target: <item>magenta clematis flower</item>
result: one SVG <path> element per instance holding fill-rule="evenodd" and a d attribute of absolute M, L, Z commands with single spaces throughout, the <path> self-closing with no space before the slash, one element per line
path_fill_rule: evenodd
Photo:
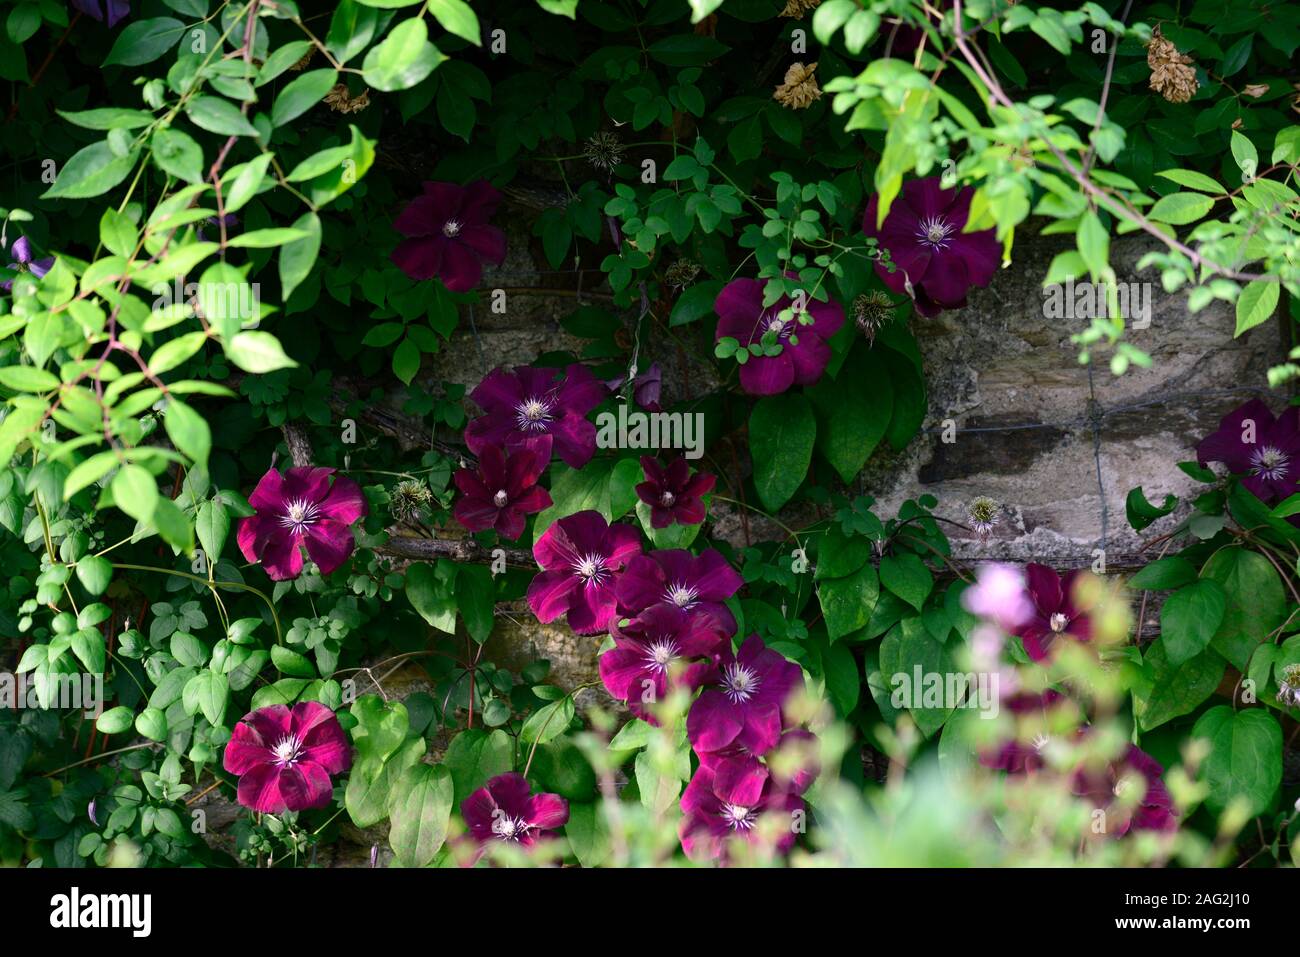
<path fill-rule="evenodd" d="M 1106 832 L 1121 837 L 1131 829 L 1142 830 L 1167 831 L 1177 829 L 1177 818 L 1172 799 L 1162 779 L 1164 769 L 1156 760 L 1130 743 L 1123 756 L 1113 762 L 1103 771 L 1080 768 L 1074 773 L 1073 794 L 1090 799 L 1096 807 L 1106 809 L 1108 818 L 1119 818 L 1107 821 Z M 1134 805 L 1126 801 L 1128 789 L 1144 789 Z M 1082 735 L 1087 729 L 1080 729 Z"/>
<path fill-rule="evenodd" d="M 488 446 L 483 449 L 477 471 L 467 468 L 458 470 L 453 478 L 462 495 L 453 508 L 454 517 L 472 533 L 492 528 L 505 538 L 516 540 L 523 533 L 527 516 L 551 506 L 552 500 L 547 490 L 535 484 L 550 460 L 550 440 L 547 436 L 536 448 L 522 448 L 508 456 L 499 446 Z"/>
<path fill-rule="evenodd" d="M 635 617 L 657 604 L 667 604 L 692 613 L 705 614 L 715 619 L 726 633 L 733 634 L 736 628 L 734 616 L 722 603 L 736 594 L 743 583 L 741 576 L 717 550 L 707 549 L 697 557 L 685 549 L 655 551 L 632 559 L 619 579 L 617 590 L 619 608 L 628 617 Z"/>
<path fill-rule="evenodd" d="M 666 697 L 671 688 L 684 688 L 693 691 L 707 681 L 716 680 L 713 657 L 721 653 L 729 638 L 715 620 L 707 616 L 689 614 L 673 606 L 660 604 L 653 607 L 624 626 L 613 630 L 615 647 L 599 656 L 599 672 L 604 685 L 612 696 L 626 702 L 633 713 L 653 724 L 658 724 L 651 707 Z"/>
<path fill-rule="evenodd" d="M 655 457 L 644 456 L 640 460 L 647 481 L 636 484 L 635 490 L 639 498 L 651 507 L 651 524 L 653 528 L 664 528 L 673 524 L 694 525 L 703 522 L 706 508 L 701 497 L 712 491 L 716 484 L 716 476 L 700 472 L 691 476 L 689 462 L 681 455 L 665 466 L 661 465 Z"/>
<path fill-rule="evenodd" d="M 342 565 L 354 549 L 354 538 L 349 526 L 368 512 L 360 486 L 348 477 L 334 475 L 333 468 L 299 467 L 290 469 L 282 476 L 273 468 L 264 474 L 249 499 L 257 514 L 241 520 L 237 534 L 238 547 L 249 562 L 261 561 L 269 576 L 276 581 L 298 577 L 303 568 L 302 545 L 323 574 L 329 574 Z"/>
<path fill-rule="evenodd" d="M 1049 567 L 1031 562 L 1025 569 L 1028 596 L 1033 604 L 1033 614 L 1022 624 L 1011 632 L 1022 639 L 1026 652 L 1033 661 L 1043 661 L 1048 657 L 1057 638 L 1066 636 L 1085 643 L 1091 639 L 1091 621 L 1087 614 L 1075 604 L 1074 587 L 1081 576 L 1081 570 L 1070 571 L 1063 577 Z"/>
<path fill-rule="evenodd" d="M 798 794 L 778 787 L 768 768 L 751 756 L 727 758 L 714 762 L 702 763 L 685 789 L 680 804 L 684 818 L 678 830 L 683 849 L 689 859 L 699 862 L 726 859 L 730 842 L 737 838 L 757 846 L 760 836 L 759 823 L 766 816 L 778 818 L 784 825 L 772 849 L 781 854 L 787 853 L 795 842 L 797 813 L 806 807 Z"/>
<path fill-rule="evenodd" d="M 988 563 L 978 567 L 976 583 L 962 592 L 961 600 L 966 610 L 979 617 L 991 620 L 1005 631 L 1012 631 L 1030 619 L 1034 613 L 1034 608 L 1026 591 L 1024 573 L 1017 567 L 1002 563 Z"/>
<path fill-rule="evenodd" d="M 867 206 L 863 225 L 865 235 L 878 239 L 881 246 L 888 250 L 895 269 L 892 273 L 881 263 L 876 264 L 876 272 L 890 290 L 912 296 L 918 313 L 932 317 L 942 310 L 964 307 L 969 288 L 987 286 L 998 266 L 1001 250 L 993 229 L 964 233 L 974 188 L 942 189 L 938 176 L 906 182 L 890 208 L 882 226 L 877 230 L 878 197 L 873 195 Z"/>
<path fill-rule="evenodd" d="M 757 635 L 750 635 L 735 656 L 726 645 L 718 662 L 718 680 L 707 687 L 693 704 L 687 718 L 687 732 L 690 743 L 696 752 L 718 751 L 736 745 L 759 757 L 778 745 L 783 731 L 782 708 L 793 689 L 801 682 L 801 669 L 777 652 L 767 648 Z"/>
<path fill-rule="evenodd" d="M 129 0 L 87 0 L 71 0 L 72 7 L 98 21 L 105 22 L 108 27 L 113 27 L 130 12 L 130 5 Z"/>
<path fill-rule="evenodd" d="M 533 795 L 525 777 L 516 771 L 492 777 L 485 786 L 474 792 L 462 802 L 461 811 L 474 841 L 478 844 L 480 858 L 490 843 L 495 841 L 515 843 L 524 847 L 531 847 L 553 836 L 550 832 L 566 824 L 569 817 L 568 801 L 558 795 L 546 793 Z"/>
<path fill-rule="evenodd" d="M 1203 439 L 1197 446 L 1197 461 L 1203 468 L 1210 462 L 1222 462 L 1230 472 L 1242 476 L 1242 485 L 1264 502 L 1271 504 L 1297 491 L 1297 481 L 1300 477 L 1300 407 L 1290 406 L 1277 418 L 1265 403 L 1253 398 L 1222 418 L 1218 430 Z"/>
<path fill-rule="evenodd" d="M 662 373 L 658 362 L 652 364 L 644 373 L 636 376 L 631 382 L 633 398 L 638 405 L 649 411 L 661 411 L 660 400 L 662 388 Z M 606 380 L 605 384 L 611 393 L 618 393 L 629 381 L 625 375 L 610 380 Z"/>
<path fill-rule="evenodd" d="M 528 601 L 535 616 L 545 624 L 567 612 L 567 623 L 577 634 L 595 634 L 605 631 L 613 620 L 616 609 L 615 576 L 641 549 L 639 532 L 627 524 L 609 525 L 599 512 L 587 510 L 556 520 L 534 544 L 534 557 L 544 570 L 534 578 L 528 589 Z"/>
<path fill-rule="evenodd" d="M 265 707 L 249 713 L 236 725 L 224 751 L 223 764 L 226 771 L 239 777 L 237 799 L 240 804 L 260 813 L 278 813 L 324 807 L 329 803 L 332 793 L 331 777 L 348 769 L 351 764 L 351 753 L 347 738 L 334 713 L 319 702 L 307 701 L 296 704 L 292 710 L 283 705 Z"/>
<path fill-rule="evenodd" d="M 773 781 L 778 788 L 801 796 L 817 777 L 821 770 L 816 736 L 804 728 L 793 728 L 784 731 L 775 749 L 769 751 L 762 757 Z M 736 743 L 719 751 L 704 751 L 697 754 L 701 764 L 713 768 L 720 762 L 731 759 L 756 757 L 745 748 Z"/>
<path fill-rule="evenodd" d="M 391 259 L 409 277 L 416 280 L 440 279 L 452 292 L 464 292 L 474 289 L 480 281 L 484 262 L 500 265 L 506 254 L 505 233 L 488 223 L 503 197 L 484 179 L 466 186 L 443 182 L 425 182 L 423 194 L 411 201 L 394 222 L 394 228 L 407 238 L 392 252 Z"/>
<path fill-rule="evenodd" d="M 1041 692 L 1021 691 L 1007 697 L 1000 704 L 1011 713 L 1017 726 L 1018 736 L 1002 742 L 994 748 L 980 752 L 978 758 L 981 765 L 1015 774 L 1034 771 L 1042 767 L 1041 749 L 1048 742 L 1042 730 L 1049 713 L 1067 701 L 1063 695 L 1051 688 Z M 1033 737 L 1021 737 L 1021 729 L 1026 735 L 1037 727 Z"/>
<path fill-rule="evenodd" d="M 46 275 L 55 262 L 53 257 L 37 259 L 32 258 L 30 242 L 27 237 L 23 236 L 16 240 L 11 247 L 10 254 L 16 260 L 8 264 L 9 269 L 18 272 L 30 272 L 32 276 L 38 279 Z M 12 291 L 12 280 L 5 280 L 0 285 L 5 291 Z"/>
<path fill-rule="evenodd" d="M 746 392 L 756 395 L 771 395 L 784 392 L 793 385 L 812 385 L 818 381 L 832 356 L 827 340 L 840 329 L 844 321 L 844 310 L 836 303 L 808 299 L 805 313 L 784 321 L 778 315 L 793 304 L 789 297 L 783 297 L 768 308 L 763 305 L 763 281 L 751 279 L 736 279 L 726 285 L 715 300 L 714 309 L 719 318 L 714 339 L 734 338 L 744 347 L 757 343 L 770 331 L 782 349 L 776 356 L 752 355 L 740 369 L 740 382 Z"/>
<path fill-rule="evenodd" d="M 607 396 L 607 388 L 581 365 L 573 364 L 566 369 L 561 380 L 557 369 L 522 367 L 510 373 L 498 368 L 484 378 L 469 395 L 483 410 L 484 414 L 470 421 L 465 430 L 466 445 L 478 456 L 489 445 L 503 445 L 512 450 L 549 435 L 557 454 L 571 468 L 580 468 L 590 460 L 596 448 L 596 428 L 585 416 Z"/>

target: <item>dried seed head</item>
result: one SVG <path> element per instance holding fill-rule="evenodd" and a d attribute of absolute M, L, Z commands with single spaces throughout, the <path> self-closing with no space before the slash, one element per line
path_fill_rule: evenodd
<path fill-rule="evenodd" d="M 324 102 L 333 110 L 340 113 L 347 114 L 361 111 L 369 106 L 369 90 L 365 89 L 354 97 L 349 93 L 346 83 L 338 83 L 324 96 Z"/>
<path fill-rule="evenodd" d="M 587 140 L 583 148 L 583 155 L 594 168 L 604 171 L 611 171 L 623 161 L 624 155 L 624 148 L 618 135 L 609 131 L 599 131 Z"/>
<path fill-rule="evenodd" d="M 697 263 L 685 258 L 677 260 L 670 265 L 665 274 L 665 280 L 668 285 L 675 290 L 683 289 L 692 284 L 702 268 Z"/>
<path fill-rule="evenodd" d="M 821 4 L 822 0 L 788 0 L 778 16 L 789 18 L 801 19 L 807 14 L 813 11 Z"/>
<path fill-rule="evenodd" d="M 785 107 L 792 109 L 804 109 L 821 97 L 821 91 L 816 81 L 815 74 L 817 63 L 806 65 L 796 61 L 787 70 L 783 83 L 776 88 L 774 98 Z"/>
<path fill-rule="evenodd" d="M 986 496 L 978 496 L 967 505 L 967 514 L 970 525 L 980 536 L 987 536 L 997 524 L 1000 518 L 1001 506 L 996 500 Z"/>
<path fill-rule="evenodd" d="M 435 496 L 422 479 L 401 480 L 393 490 L 390 497 L 389 510 L 393 518 L 400 522 L 407 521 L 418 516 L 421 511 L 433 503 Z"/>
<path fill-rule="evenodd" d="M 1172 42 L 1163 37 L 1157 25 L 1148 47 L 1148 64 L 1152 72 L 1149 81 L 1150 88 L 1159 93 L 1169 102 L 1182 103 L 1189 101 L 1199 88 L 1192 57 L 1179 52 Z"/>
<path fill-rule="evenodd" d="M 861 294 L 854 299 L 852 305 L 856 324 L 869 342 L 873 342 L 878 331 L 892 320 L 894 315 L 894 303 L 887 293 L 880 290 L 874 290 L 867 293 Z"/>
<path fill-rule="evenodd" d="M 1277 700 L 1287 706 L 1292 707 L 1300 706 L 1300 664 L 1289 664 L 1284 668 L 1280 681 L 1280 689 L 1277 696 Z"/>

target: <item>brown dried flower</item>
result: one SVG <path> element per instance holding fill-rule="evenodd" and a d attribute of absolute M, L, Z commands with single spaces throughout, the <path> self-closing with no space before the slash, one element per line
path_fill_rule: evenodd
<path fill-rule="evenodd" d="M 345 114 L 362 111 L 369 106 L 369 89 L 364 89 L 359 95 L 353 96 L 349 93 L 346 83 L 338 83 L 324 96 L 324 102 L 334 111 Z"/>
<path fill-rule="evenodd" d="M 1269 85 L 1265 83 L 1252 83 L 1243 88 L 1242 93 L 1252 98 L 1259 98 L 1269 92 Z"/>
<path fill-rule="evenodd" d="M 822 92 L 816 82 L 815 73 L 817 63 L 806 65 L 800 62 L 794 62 L 787 70 L 782 84 L 775 89 L 774 98 L 785 107 L 793 109 L 804 109 L 820 98 Z"/>
<path fill-rule="evenodd" d="M 783 17 L 801 19 L 807 14 L 813 11 L 821 4 L 822 0 L 787 0 L 785 6 L 778 16 Z"/>
<path fill-rule="evenodd" d="M 296 62 L 288 69 L 295 72 L 301 71 L 307 67 L 314 57 L 316 51 L 314 46 L 309 48 L 307 52 Z"/>
<path fill-rule="evenodd" d="M 1150 88 L 1159 93 L 1168 101 L 1174 103 L 1186 103 L 1197 92 L 1198 84 L 1192 58 L 1179 52 L 1173 43 L 1162 36 L 1158 25 L 1148 46 L 1148 64 L 1152 71 L 1149 81 Z"/>

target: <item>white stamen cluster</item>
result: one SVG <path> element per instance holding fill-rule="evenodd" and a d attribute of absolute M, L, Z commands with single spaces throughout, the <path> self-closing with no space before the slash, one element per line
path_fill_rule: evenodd
<path fill-rule="evenodd" d="M 698 590 L 694 587 L 681 582 L 677 582 L 670 585 L 665 594 L 665 599 L 670 603 L 682 609 L 689 609 L 698 601 Z"/>
<path fill-rule="evenodd" d="M 1289 472 L 1289 456 L 1283 452 L 1271 446 L 1264 446 L 1251 453 L 1251 469 L 1252 473 L 1268 481 L 1279 481 L 1285 479 Z"/>
<path fill-rule="evenodd" d="M 535 396 L 530 396 L 515 408 L 517 426 L 521 431 L 532 432 L 541 432 L 546 431 L 548 423 L 552 421 L 551 406 L 545 399 Z"/>
<path fill-rule="evenodd" d="M 319 509 L 316 503 L 301 498 L 290 502 L 286 508 L 285 513 L 278 519 L 281 525 L 296 534 L 301 534 L 319 518 Z"/>
<path fill-rule="evenodd" d="M 449 238 L 453 238 L 459 235 L 463 226 L 457 219 L 449 219 L 443 224 L 442 231 L 445 237 Z"/>
<path fill-rule="evenodd" d="M 755 825 L 754 809 L 746 806 L 722 803 L 720 813 L 727 826 L 734 830 L 751 830 Z"/>
<path fill-rule="evenodd" d="M 760 679 L 756 671 L 737 661 L 726 666 L 721 681 L 723 692 L 732 703 L 742 703 L 747 701 L 753 696 L 760 684 Z"/>
<path fill-rule="evenodd" d="M 519 841 L 523 834 L 529 829 L 530 825 L 523 818 L 513 817 L 502 813 L 495 816 L 491 828 L 494 835 L 502 841 Z"/>
<path fill-rule="evenodd" d="M 591 553 L 579 557 L 570 565 L 578 576 L 586 580 L 586 584 L 600 585 L 610 576 L 605 566 L 605 557 L 596 553 Z"/>
<path fill-rule="evenodd" d="M 275 764 L 281 767 L 288 767 L 296 763 L 301 753 L 303 741 L 295 735 L 286 735 L 277 742 L 271 749 Z"/>
<path fill-rule="evenodd" d="M 671 663 L 679 657 L 679 651 L 676 642 L 671 639 L 659 639 L 648 644 L 646 648 L 645 659 L 649 668 L 660 673 L 665 673 Z"/>
<path fill-rule="evenodd" d="M 923 242 L 929 245 L 936 250 L 946 249 L 949 244 L 949 239 L 954 230 L 954 226 L 941 217 L 930 217 L 921 221 L 916 236 Z"/>

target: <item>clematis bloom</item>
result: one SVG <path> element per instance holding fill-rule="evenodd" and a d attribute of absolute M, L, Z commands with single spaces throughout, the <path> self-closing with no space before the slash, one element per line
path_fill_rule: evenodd
<path fill-rule="evenodd" d="M 759 757 L 778 745 L 783 731 L 782 708 L 801 678 L 801 669 L 776 651 L 767 648 L 757 635 L 750 635 L 735 655 L 726 645 L 718 662 L 718 679 L 703 691 L 693 704 L 687 718 L 688 739 L 696 752 L 718 751 L 736 745 Z"/>
<path fill-rule="evenodd" d="M 1203 439 L 1197 446 L 1197 461 L 1203 468 L 1211 462 L 1221 462 L 1232 473 L 1242 476 L 1242 485 L 1262 501 L 1270 504 L 1297 492 L 1297 481 L 1300 477 L 1300 407 L 1290 406 L 1279 416 L 1275 416 L 1265 403 L 1258 399 L 1252 399 L 1223 417 L 1218 430 Z"/>
<path fill-rule="evenodd" d="M 514 843 L 529 848 L 553 836 L 550 832 L 566 824 L 569 817 L 568 801 L 558 795 L 546 793 L 533 795 L 525 777 L 515 771 L 493 777 L 485 786 L 474 792 L 462 802 L 461 811 L 473 839 L 478 845 L 481 853 L 494 841 Z"/>
<path fill-rule="evenodd" d="M 1071 571 L 1063 577 L 1049 567 L 1031 562 L 1025 569 L 1027 594 L 1033 605 L 1033 612 L 1029 618 L 1011 632 L 1023 640 L 1024 647 L 1031 660 L 1042 661 L 1048 658 L 1057 639 L 1063 636 L 1085 643 L 1091 640 L 1092 630 L 1090 617 L 1075 603 L 1074 588 L 1083 573 L 1080 569 Z"/>
<path fill-rule="evenodd" d="M 467 468 L 458 470 L 454 476 L 455 483 L 462 494 L 453 507 L 453 516 L 472 533 L 492 529 L 507 539 L 516 540 L 523 533 L 527 515 L 539 512 L 551 505 L 552 500 L 547 490 L 535 484 L 551 459 L 549 438 L 535 448 L 522 448 L 508 455 L 498 446 L 486 446 L 480 456 L 477 470 Z"/>
<path fill-rule="evenodd" d="M 470 398 L 484 410 L 484 414 L 470 421 L 465 430 L 466 445 L 478 456 L 490 445 L 504 446 L 510 450 L 531 444 L 544 437 L 551 438 L 557 455 L 571 468 L 580 468 L 591 459 L 596 447 L 596 428 L 585 416 L 607 396 L 607 388 L 581 365 L 572 364 L 561 375 L 557 369 L 522 367 L 510 372 L 498 368 L 481 381 L 470 394 Z"/>
<path fill-rule="evenodd" d="M 657 725 L 651 706 L 665 698 L 672 688 L 685 688 L 692 691 L 705 682 L 716 678 L 712 657 L 721 652 L 729 637 L 711 617 L 689 614 L 673 606 L 660 604 L 613 631 L 615 646 L 599 656 L 599 670 L 602 681 L 612 696 L 626 702 L 635 715 Z"/>
<path fill-rule="evenodd" d="M 779 355 L 751 355 L 740 368 L 740 383 L 746 392 L 756 395 L 772 395 L 784 392 L 794 385 L 812 385 L 819 380 L 831 357 L 831 350 L 827 340 L 840 329 L 844 321 L 844 311 L 837 303 L 807 299 L 805 314 L 782 320 L 779 313 L 792 306 L 792 300 L 786 295 L 770 306 L 763 306 L 764 281 L 743 278 L 731 281 L 720 291 L 713 307 L 719 318 L 714 339 L 734 338 L 744 347 L 760 342 L 766 333 L 772 332 L 780 346 Z"/>
<path fill-rule="evenodd" d="M 912 296 L 918 313 L 931 317 L 944 309 L 965 307 L 969 288 L 987 286 L 998 266 L 1001 250 L 993 229 L 964 233 L 974 189 L 970 187 L 943 189 L 937 176 L 905 182 L 901 192 L 893 201 L 882 225 L 877 229 L 879 202 L 874 194 L 868 202 L 863 225 L 864 233 L 888 250 L 895 271 L 891 272 L 878 261 L 875 269 L 887 287 L 894 292 Z"/>
<path fill-rule="evenodd" d="M 599 512 L 587 510 L 560 519 L 550 526 L 534 545 L 534 556 L 543 571 L 534 578 L 528 589 L 528 602 L 535 616 L 543 623 L 548 623 L 567 613 L 567 623 L 577 634 L 594 634 L 606 631 L 614 617 L 616 608 L 615 576 L 641 549 L 640 534 L 627 524 L 609 525 Z"/>
<path fill-rule="evenodd" d="M 501 200 L 501 194 L 484 179 L 465 186 L 444 182 L 425 182 L 422 194 L 410 202 L 394 222 L 394 228 L 406 238 L 392 252 L 391 259 L 412 280 L 439 278 L 451 292 L 464 292 L 474 289 L 480 281 L 484 262 L 500 265 L 506 254 L 505 234 L 489 222 Z"/>
<path fill-rule="evenodd" d="M 664 528 L 673 524 L 694 525 L 703 522 L 706 509 L 701 497 L 712 491 L 716 484 L 716 476 L 698 471 L 692 477 L 688 460 L 680 455 L 665 467 L 653 456 L 646 456 L 639 459 L 647 480 L 634 486 L 638 497 L 651 507 L 651 524 L 653 528 Z"/>
<path fill-rule="evenodd" d="M 249 562 L 260 561 L 273 581 L 296 578 L 303 570 L 302 545 L 324 574 L 329 574 L 342 565 L 354 548 L 354 538 L 349 526 L 368 512 L 361 488 L 351 479 L 334 473 L 335 469 L 319 467 L 289 468 L 283 476 L 273 468 L 263 475 L 248 501 L 257 513 L 241 520 L 237 534 L 238 547 Z"/>
<path fill-rule="evenodd" d="M 1081 768 L 1074 773 L 1073 790 L 1076 795 L 1089 798 L 1096 807 L 1105 809 L 1107 815 L 1106 832 L 1120 837 L 1132 830 L 1167 831 L 1177 829 L 1177 819 L 1172 798 L 1162 780 L 1164 769 L 1154 758 L 1132 744 L 1128 744 L 1124 754 L 1100 771 Z"/>
<path fill-rule="evenodd" d="M 239 777 L 237 799 L 240 804 L 257 812 L 274 814 L 325 807 L 332 797 L 331 776 L 347 770 L 351 764 L 350 745 L 333 711 L 318 702 L 308 701 L 295 704 L 292 710 L 283 705 L 264 707 L 248 714 L 236 724 L 223 756 L 223 765 L 226 771 Z"/>
<path fill-rule="evenodd" d="M 46 275 L 55 262 L 54 257 L 47 257 L 33 260 L 30 242 L 24 235 L 15 241 L 9 251 L 14 260 L 7 265 L 9 269 L 18 272 L 29 272 L 34 277 L 38 279 Z M 5 280 L 0 285 L 6 291 L 10 291 L 12 287 L 12 280 Z"/>
<path fill-rule="evenodd" d="M 722 603 L 736 594 L 743 582 L 739 573 L 715 549 L 705 549 L 698 557 L 685 549 L 656 550 L 630 560 L 618 583 L 617 592 L 619 608 L 628 617 L 636 617 L 656 604 L 667 604 L 688 612 L 707 615 L 715 619 L 727 634 L 734 633 L 736 626 L 734 616 Z"/>
<path fill-rule="evenodd" d="M 113 27 L 130 12 L 130 5 L 129 0 L 71 0 L 72 7 L 98 21 L 105 22 L 108 27 Z"/>
<path fill-rule="evenodd" d="M 722 759 L 716 762 L 702 763 L 685 789 L 680 803 L 684 818 L 679 828 L 679 835 L 685 854 L 693 861 L 726 860 L 729 843 L 736 838 L 758 846 L 762 832 L 759 822 L 772 817 L 781 823 L 775 829 L 780 835 L 771 847 L 778 854 L 786 854 L 796 839 L 796 814 L 804 809 L 804 801 L 795 792 L 779 787 L 767 767 L 751 756 Z"/>

